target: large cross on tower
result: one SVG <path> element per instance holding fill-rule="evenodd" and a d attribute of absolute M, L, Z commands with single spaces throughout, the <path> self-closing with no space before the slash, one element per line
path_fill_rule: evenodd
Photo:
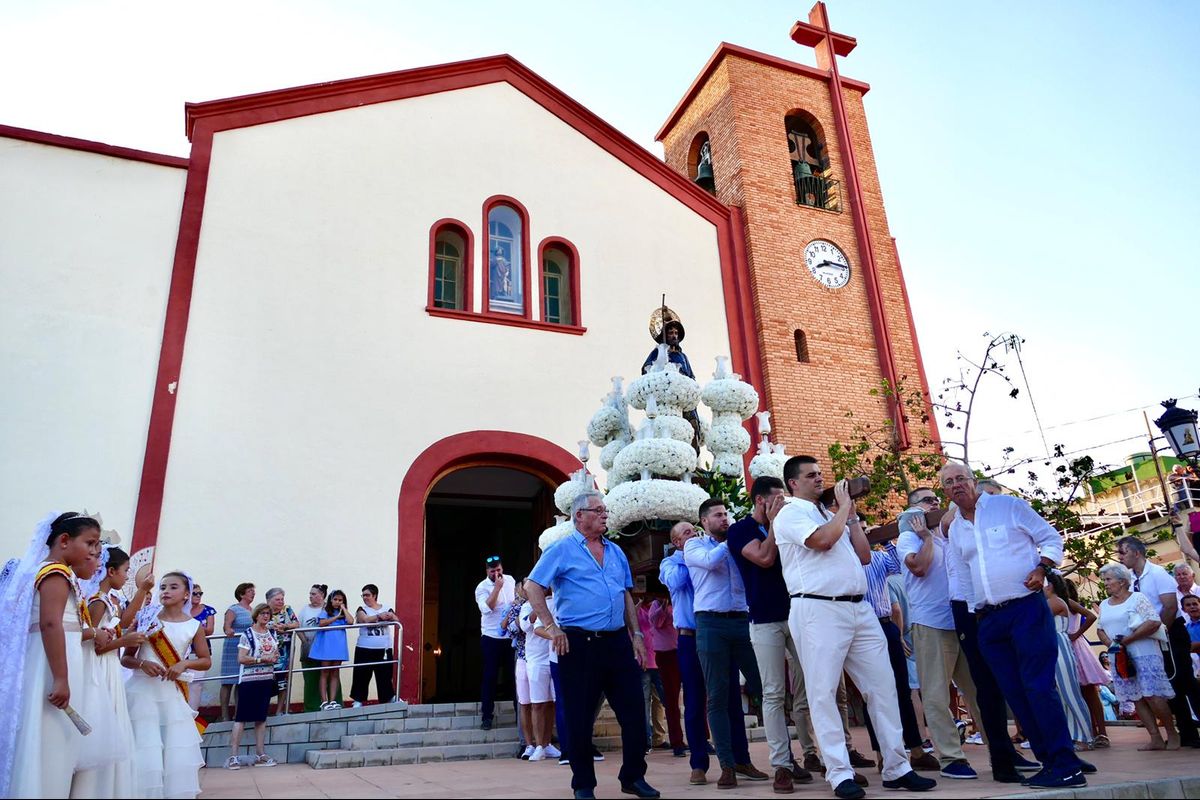
<path fill-rule="evenodd" d="M 847 120 L 837 57 L 848 55 L 857 45 L 856 38 L 831 31 L 825 2 L 817 2 L 810 11 L 809 22 L 797 21 L 790 31 L 791 38 L 800 45 L 814 48 L 819 68 L 829 71 L 829 86 L 835 123 L 843 157 L 846 186 L 862 263 L 866 289 L 881 374 L 893 389 L 897 388 L 899 377 L 884 309 L 884 305 L 853 145 Z M 890 413 L 895 423 L 897 442 L 901 449 L 909 448 L 911 441 L 902 403 L 896 395 L 888 399 Z"/>

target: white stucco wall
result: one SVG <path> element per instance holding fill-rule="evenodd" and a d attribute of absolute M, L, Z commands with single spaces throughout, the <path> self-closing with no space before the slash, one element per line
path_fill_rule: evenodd
<path fill-rule="evenodd" d="M 0 556 L 21 555 L 37 520 L 53 509 L 101 511 L 107 527 L 118 530 L 128 543 L 135 511 L 186 170 L 0 137 Z"/>
<path fill-rule="evenodd" d="M 613 375 L 634 376 L 652 345 L 646 324 L 663 291 L 687 324 L 686 349 L 702 378 L 710 376 L 714 356 L 729 353 L 715 227 L 506 83 L 496 84 L 219 133 L 215 140 L 162 514 L 158 563 L 187 567 L 204 583 L 211 605 L 226 606 L 238 581 L 287 587 L 291 604 L 300 606 L 314 581 L 355 591 L 366 581 L 377 583 L 385 600 L 394 596 L 398 494 L 410 463 L 433 442 L 462 431 L 498 429 L 537 435 L 573 452 Z M 493 194 L 511 195 L 528 207 L 532 258 L 543 237 L 560 234 L 576 244 L 581 257 L 583 336 L 432 317 L 426 313 L 429 227 L 441 217 L 457 217 L 473 229 L 475 309 L 481 307 L 482 202 Z"/>

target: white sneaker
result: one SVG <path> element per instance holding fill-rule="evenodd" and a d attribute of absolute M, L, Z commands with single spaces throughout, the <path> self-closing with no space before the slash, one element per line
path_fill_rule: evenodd
<path fill-rule="evenodd" d="M 973 745 L 982 745 L 984 744 L 981 733 L 977 732 L 967 737 L 965 743 Z"/>
<path fill-rule="evenodd" d="M 240 764 L 237 756 L 231 756 L 226 759 L 225 765 L 225 769 L 230 770 L 240 770 Z"/>
<path fill-rule="evenodd" d="M 562 754 L 560 750 L 551 744 L 545 745 L 545 753 L 548 758 L 556 759 L 560 758 Z"/>
<path fill-rule="evenodd" d="M 533 762 L 540 761 L 546 759 L 546 749 L 542 746 L 537 746 L 530 755 L 528 761 Z"/>
<path fill-rule="evenodd" d="M 532 745 L 528 745 L 521 755 L 521 759 L 527 760 L 531 757 L 535 749 Z"/>
<path fill-rule="evenodd" d="M 1020 744 L 1020 748 L 1023 749 L 1027 750 L 1031 749 L 1031 745 L 1029 741 L 1025 741 Z"/>
<path fill-rule="evenodd" d="M 277 766 L 276 760 L 265 754 L 257 756 L 253 764 L 254 767 L 272 767 Z"/>

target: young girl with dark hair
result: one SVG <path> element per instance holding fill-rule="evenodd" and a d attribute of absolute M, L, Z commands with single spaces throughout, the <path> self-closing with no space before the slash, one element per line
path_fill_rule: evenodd
<path fill-rule="evenodd" d="M 338 627 L 338 630 L 323 630 L 318 632 L 309 652 L 309 658 L 328 668 L 321 671 L 319 687 L 322 701 L 321 710 L 340 708 L 342 704 L 334 700 L 335 687 L 340 686 L 340 682 L 338 666 L 349 658 L 345 625 L 353 624 L 353 619 L 347 605 L 345 593 L 341 590 L 334 590 L 328 597 L 327 601 L 317 620 L 317 625 L 322 628 Z"/>
<path fill-rule="evenodd" d="M 195 723 L 195 713 L 188 704 L 189 687 L 182 677 L 187 670 L 206 671 L 211 665 L 209 646 L 201 625 L 192 617 L 191 598 L 192 579 L 185 572 L 173 571 L 164 575 L 160 581 L 157 602 L 137 613 L 137 629 L 146 635 L 146 641 L 138 647 L 127 647 L 121 660 L 124 666 L 135 671 L 126 686 L 129 713 L 134 735 L 134 767 L 136 797 L 194 798 L 199 792 L 198 770 L 203 764 L 200 747 L 201 737 Z"/>
<path fill-rule="evenodd" d="M 137 610 L 142 607 L 153 581 L 153 575 L 145 575 L 131 604 L 120 591 L 129 579 L 130 558 L 121 548 L 109 546 L 98 590 L 88 601 L 88 610 L 94 626 L 112 632 L 113 639 L 105 644 L 89 641 L 83 645 L 83 664 L 89 680 L 85 688 L 86 698 L 81 714 L 96 728 L 88 744 L 103 744 L 113 752 L 113 760 L 100 766 L 80 771 L 76 778 L 74 790 L 77 796 L 95 798 L 116 798 L 133 797 L 134 779 L 132 759 L 133 734 L 127 706 L 124 677 L 120 663 L 120 648 L 141 646 L 146 636 L 132 628 Z"/>
<path fill-rule="evenodd" d="M 85 694 L 82 655 L 83 634 L 92 629 L 77 580 L 89 578 L 99 564 L 101 531 L 98 522 L 81 514 L 69 513 L 47 518 L 40 523 L 24 559 L 14 569 L 0 599 L 6 612 L 0 618 L 0 703 L 7 713 L 0 715 L 0 797 L 66 797 L 70 795 L 76 770 L 88 762 L 88 746 L 72 717 L 72 703 L 80 704 Z M 95 641 L 106 645 L 110 635 L 102 631 Z"/>
<path fill-rule="evenodd" d="M 1070 734 L 1078 749 L 1092 749 L 1093 731 L 1091 716 L 1082 695 L 1078 678 L 1078 668 L 1074 651 L 1068 635 L 1070 620 L 1070 606 L 1064 579 L 1058 573 L 1050 571 L 1047 575 L 1044 591 L 1052 614 L 1057 635 L 1058 655 L 1055 675 L 1057 688 L 1067 720 Z"/>

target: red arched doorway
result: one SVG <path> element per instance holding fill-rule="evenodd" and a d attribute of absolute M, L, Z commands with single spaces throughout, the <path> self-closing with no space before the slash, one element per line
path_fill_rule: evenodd
<path fill-rule="evenodd" d="M 426 505 L 431 490 L 442 478 L 457 470 L 474 467 L 506 467 L 530 473 L 553 485 L 566 481 L 571 473 L 582 466 L 577 458 L 553 443 L 530 435 L 499 431 L 472 431 L 454 435 L 438 441 L 420 454 L 410 467 L 402 483 L 399 500 L 396 584 L 397 590 L 396 609 L 404 630 L 401 658 L 402 667 L 399 691 L 401 698 L 409 702 L 421 702 L 422 652 L 424 641 L 424 622 Z"/>

